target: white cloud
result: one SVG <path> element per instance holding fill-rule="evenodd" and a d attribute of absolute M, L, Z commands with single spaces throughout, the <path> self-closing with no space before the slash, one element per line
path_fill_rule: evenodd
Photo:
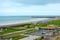
<path fill-rule="evenodd" d="M 13 2 L 9 1 L 4 1 L 6 2 L 1 2 L 0 5 L 0 14 L 2 15 L 58 15 L 59 14 L 60 16 L 59 12 L 60 14 L 60 4 L 56 3 L 58 4 L 52 4 L 42 5 L 44 6 L 40 5 L 36 5 L 26 6 L 27 5 L 23 6 L 23 4 Z M 2 13 L 3 14 L 1 14 L 1 13 Z"/>
<path fill-rule="evenodd" d="M 14 6 L 4 8 L 4 6 L 1 10 L 0 8 L 0 12 L 39 12 L 48 11 L 46 12 L 51 11 L 49 12 L 54 11 L 60 11 L 60 5 L 59 7 L 60 4 L 51 4 L 43 6 L 38 6 L 34 5 L 29 7 L 12 7 Z"/>

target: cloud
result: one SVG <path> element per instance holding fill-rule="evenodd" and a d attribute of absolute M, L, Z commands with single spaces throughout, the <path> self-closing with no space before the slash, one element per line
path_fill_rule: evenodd
<path fill-rule="evenodd" d="M 59 12 L 60 14 L 60 1 L 58 0 L 0 0 L 0 16 L 3 15 L 60 15 Z M 47 4 L 47 5 L 46 6 L 46 4 Z"/>
<path fill-rule="evenodd" d="M 15 0 L 15 2 L 24 4 L 31 5 L 44 5 L 49 4 L 60 3 L 60 0 Z"/>
<path fill-rule="evenodd" d="M 37 5 L 39 6 L 34 5 L 29 7 L 16 7 L 12 8 L 14 7 L 2 9 L 0 11 L 2 14 L 3 16 L 3 14 L 6 15 L 16 15 L 14 16 L 19 15 L 31 15 L 29 16 L 34 15 L 60 15 L 59 12 L 60 14 L 60 5 L 59 7 L 60 4 L 51 4 L 43 6 Z"/>

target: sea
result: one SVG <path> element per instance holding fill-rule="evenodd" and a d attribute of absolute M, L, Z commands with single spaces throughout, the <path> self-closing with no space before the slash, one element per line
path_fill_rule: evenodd
<path fill-rule="evenodd" d="M 24 20 L 28 20 L 33 18 L 29 16 L 0 16 L 0 23 L 5 22 L 13 21 Z"/>
<path fill-rule="evenodd" d="M 55 18 L 51 16 L 49 17 L 50 16 L 45 17 L 47 16 L 0 16 L 0 23 L 10 22 L 13 21 L 11 22 L 16 21 L 25 20 L 29 20 L 35 18 Z"/>

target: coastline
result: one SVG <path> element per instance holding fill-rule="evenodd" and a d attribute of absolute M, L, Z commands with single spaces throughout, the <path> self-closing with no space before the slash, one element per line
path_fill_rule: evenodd
<path fill-rule="evenodd" d="M 43 21 L 51 19 L 52 18 L 31 18 L 33 19 L 25 20 L 13 21 L 2 23 L 0 23 L 0 26 L 11 25 L 17 24 L 15 25 L 19 24 L 23 24 L 36 22 Z"/>

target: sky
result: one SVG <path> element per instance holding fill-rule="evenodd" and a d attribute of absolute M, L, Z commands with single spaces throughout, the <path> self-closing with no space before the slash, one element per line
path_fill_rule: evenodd
<path fill-rule="evenodd" d="M 60 0 L 0 0 L 0 16 L 60 16 Z"/>

